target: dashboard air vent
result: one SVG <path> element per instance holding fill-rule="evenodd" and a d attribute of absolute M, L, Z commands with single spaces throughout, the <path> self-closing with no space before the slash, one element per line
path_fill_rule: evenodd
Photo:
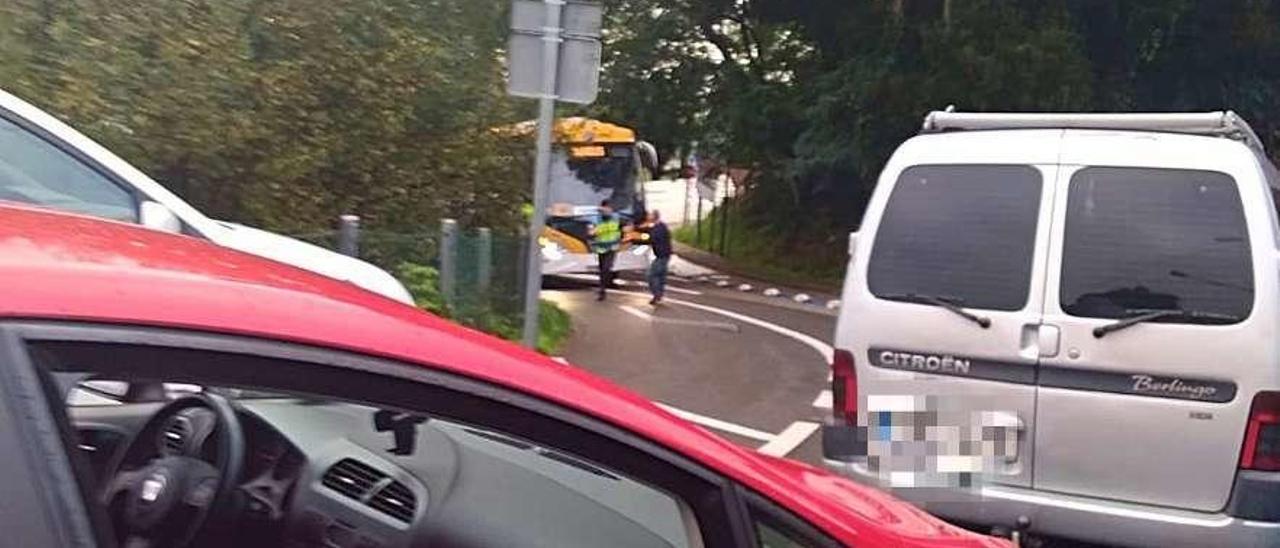
<path fill-rule="evenodd" d="M 372 508 L 401 521 L 408 523 L 412 521 L 416 508 L 416 496 L 408 487 L 397 481 L 392 481 L 382 488 L 369 499 L 368 504 Z"/>
<path fill-rule="evenodd" d="M 167 454 L 176 455 L 182 454 L 191 431 L 191 425 L 189 419 L 180 415 L 172 418 L 165 426 L 162 433 L 162 448 Z"/>
<path fill-rule="evenodd" d="M 353 499 L 360 500 L 380 481 L 385 479 L 387 475 L 355 459 L 347 458 L 338 462 L 327 470 L 322 479 L 322 484 L 329 488 Z"/>

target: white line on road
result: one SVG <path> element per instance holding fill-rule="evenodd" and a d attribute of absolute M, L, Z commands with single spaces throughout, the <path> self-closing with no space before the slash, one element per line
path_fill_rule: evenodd
<path fill-rule="evenodd" d="M 584 274 L 567 273 L 554 275 L 557 277 L 593 284 L 598 284 L 598 276 L 593 274 Z M 675 287 L 668 285 L 665 289 L 669 292 L 679 293 L 696 296 L 703 295 L 703 292 L 684 288 Z M 623 286 L 628 285 L 627 280 L 614 280 Z M 635 285 L 641 285 L 638 281 Z M 681 280 L 685 282 L 690 280 Z"/>
<path fill-rule="evenodd" d="M 822 357 L 825 363 L 830 363 L 833 353 L 832 346 L 814 337 L 750 316 L 715 307 L 678 299 L 666 298 L 664 302 L 692 308 L 719 315 L 763 328 L 793 339 L 806 345 L 818 352 Z M 622 293 L 637 295 L 643 294 L 630 291 L 618 291 Z"/>
<path fill-rule="evenodd" d="M 626 305 L 620 305 L 619 308 L 625 312 L 646 321 L 653 321 L 653 316 L 632 306 Z"/>
<path fill-rule="evenodd" d="M 666 291 L 684 294 L 696 296 L 704 294 L 700 291 L 686 289 L 677 287 L 669 286 L 665 288 Z"/>
<path fill-rule="evenodd" d="M 772 434 L 713 418 L 700 415 L 664 404 L 659 402 L 655 402 L 658 406 L 683 419 L 703 426 L 768 443 L 775 441 L 776 437 Z"/>
<path fill-rule="evenodd" d="M 800 445 L 821 427 L 818 423 L 803 421 L 795 421 L 775 437 L 757 450 L 763 454 L 780 457 L 788 454 Z"/>
<path fill-rule="evenodd" d="M 684 325 L 719 329 L 736 333 L 739 332 L 738 326 L 728 322 L 692 320 L 687 319 L 660 317 L 656 317 L 649 313 L 629 305 L 619 305 L 619 308 L 626 312 L 643 320 L 651 322 L 678 325 Z"/>
<path fill-rule="evenodd" d="M 659 403 L 661 407 L 686 420 L 715 429 L 767 442 L 757 450 L 762 453 L 777 456 L 784 456 L 792 451 L 820 428 L 819 424 L 806 421 L 797 421 L 793 423 L 776 436 L 771 434 L 709 417 L 698 415 Z M 834 351 L 832 346 L 808 335 L 750 316 L 715 307 L 677 299 L 666 298 L 665 302 L 709 312 L 763 328 L 793 339 L 817 351 L 827 364 L 831 362 Z M 615 291 L 619 293 L 644 296 L 633 291 Z M 636 308 L 636 312 L 645 313 Z"/>
<path fill-rule="evenodd" d="M 829 410 L 833 408 L 833 393 L 829 390 L 822 390 L 812 403 L 812 407 Z"/>

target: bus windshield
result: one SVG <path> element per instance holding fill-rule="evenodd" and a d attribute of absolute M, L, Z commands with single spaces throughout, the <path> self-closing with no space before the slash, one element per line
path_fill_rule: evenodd
<path fill-rule="evenodd" d="M 553 208 L 595 206 L 607 198 L 616 211 L 629 213 L 636 196 L 637 174 L 632 145 L 612 145 L 607 148 L 607 154 L 601 157 L 571 157 L 565 149 L 557 149 L 553 154 L 550 178 L 550 202 Z"/>

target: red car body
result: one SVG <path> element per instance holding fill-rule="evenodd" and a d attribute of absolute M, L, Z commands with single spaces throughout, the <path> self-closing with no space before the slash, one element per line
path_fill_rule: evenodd
<path fill-rule="evenodd" d="M 961 530 L 891 496 L 800 463 L 764 456 L 730 443 L 664 411 L 646 399 L 587 372 L 350 285 L 275 262 L 213 246 L 196 239 L 157 232 L 124 224 L 21 207 L 0 206 L 0 317 L 67 320 L 170 327 L 253 336 L 341 349 L 389 358 L 476 378 L 587 413 L 665 446 L 759 492 L 841 542 L 858 546 L 1009 546 L 1009 542 Z"/>

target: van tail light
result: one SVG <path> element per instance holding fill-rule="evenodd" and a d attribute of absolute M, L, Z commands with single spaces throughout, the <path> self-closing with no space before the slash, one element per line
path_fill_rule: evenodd
<path fill-rule="evenodd" d="M 1253 400 L 1243 446 L 1240 468 L 1248 470 L 1273 471 L 1280 471 L 1280 392 L 1261 392 L 1256 395 Z"/>
<path fill-rule="evenodd" d="M 858 403 L 857 382 L 855 363 L 852 353 L 846 350 L 836 349 L 833 354 L 832 366 L 832 394 L 833 412 L 836 420 L 848 425 L 855 425 L 857 420 Z"/>

